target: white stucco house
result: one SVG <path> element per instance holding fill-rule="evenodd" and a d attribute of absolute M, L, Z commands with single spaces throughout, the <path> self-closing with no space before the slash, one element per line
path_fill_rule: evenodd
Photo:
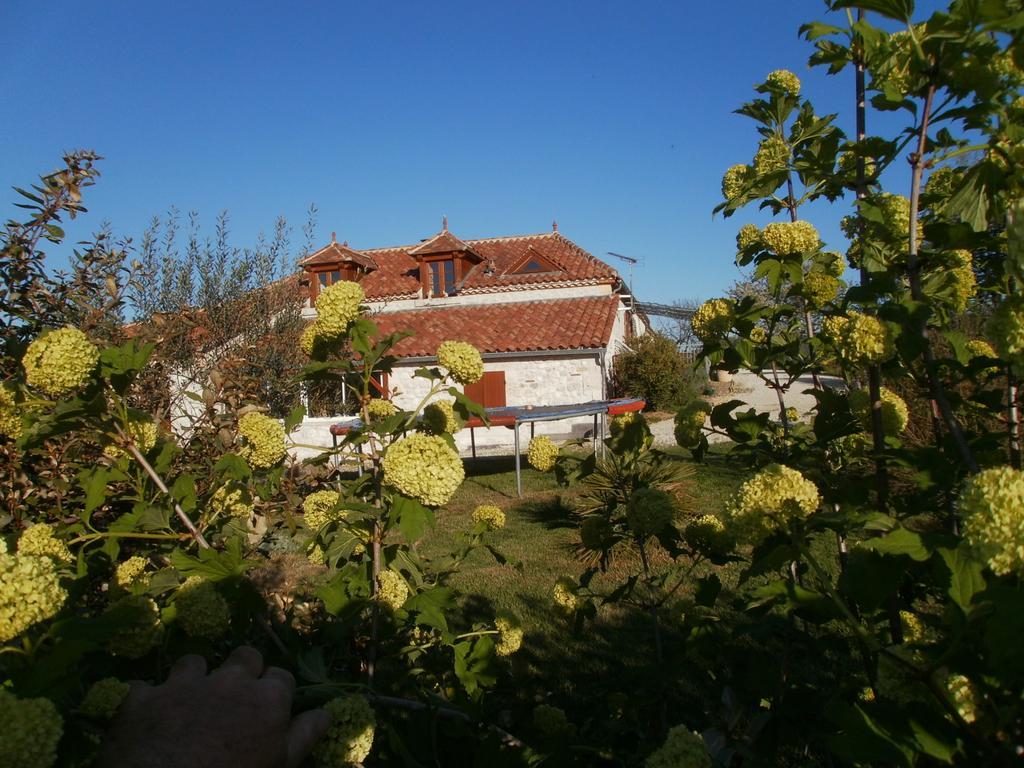
<path fill-rule="evenodd" d="M 625 284 L 616 271 L 562 235 L 554 223 L 551 231 L 539 234 L 461 240 L 448 230 L 446 220 L 440 232 L 418 244 L 357 250 L 334 239 L 301 262 L 309 295 L 303 314 L 315 319 L 315 300 L 319 290 L 341 280 L 357 280 L 363 286 L 367 304 L 382 332 L 410 330 L 414 335 L 399 342 L 394 351 L 400 360 L 382 386 L 399 407 L 414 408 L 428 391 L 429 383 L 412 375 L 418 367 L 436 362 L 435 351 L 443 340 L 467 341 L 481 350 L 486 370 L 482 381 L 465 389 L 466 394 L 486 406 L 564 405 L 606 399 L 614 355 L 632 336 L 646 332 L 647 320 L 630 309 L 632 303 Z M 329 425 L 338 419 L 308 417 L 293 438 L 307 445 L 330 445 Z M 537 424 L 537 433 L 580 435 L 594 423 L 588 418 Z M 476 429 L 476 445 L 481 448 L 509 446 L 513 437 L 507 428 Z M 469 433 L 464 431 L 455 437 L 461 448 L 469 447 Z"/>

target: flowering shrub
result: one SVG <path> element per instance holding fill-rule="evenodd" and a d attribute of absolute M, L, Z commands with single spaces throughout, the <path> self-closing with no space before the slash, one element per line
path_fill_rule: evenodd
<path fill-rule="evenodd" d="M 766 248 L 777 255 L 781 256 L 809 251 L 818 247 L 820 243 L 820 236 L 814 225 L 806 221 L 797 221 L 793 222 L 773 222 L 767 225 L 762 231 L 761 239 Z"/>
<path fill-rule="evenodd" d="M 1024 574 L 1024 472 L 1005 466 L 985 470 L 974 477 L 965 488 L 960 499 L 960 505 L 964 520 L 964 532 L 967 539 L 987 562 L 992 571 L 999 575 Z"/>
<path fill-rule="evenodd" d="M 795 74 L 788 70 L 776 70 L 769 73 L 765 80 L 765 84 L 768 88 L 781 91 L 791 96 L 798 96 L 800 92 L 801 84 L 800 80 Z"/>
<path fill-rule="evenodd" d="M 906 430 L 909 422 L 909 410 L 904 400 L 898 395 L 883 386 L 880 391 L 881 412 L 883 429 L 886 435 L 898 436 Z M 852 411 L 867 432 L 871 430 L 871 411 L 872 405 L 869 393 L 865 390 L 854 390 L 850 395 L 850 406 Z"/>
<path fill-rule="evenodd" d="M 319 765 L 329 768 L 339 765 L 361 763 L 368 756 L 373 745 L 376 722 L 374 712 L 365 699 L 359 696 L 350 696 L 330 701 L 324 706 L 331 718 L 331 724 L 327 734 L 319 743 L 314 752 L 314 758 Z"/>
<path fill-rule="evenodd" d="M 695 334 L 702 340 L 707 341 L 722 337 L 730 330 L 733 320 L 733 303 L 727 299 L 713 299 L 702 303 L 695 312 L 691 319 L 691 325 Z"/>
<path fill-rule="evenodd" d="M 57 747 L 63 731 L 62 719 L 53 703 L 45 698 L 19 699 L 8 691 L 0 688 L 0 718 L 4 724 L 4 740 L 0 747 L 0 764 L 7 768 L 43 768 L 54 764 L 57 754 Z"/>
<path fill-rule="evenodd" d="M 505 527 L 506 519 L 505 513 L 499 507 L 492 505 L 480 505 L 473 510 L 472 519 L 474 523 L 484 526 L 488 530 L 498 530 Z"/>
<path fill-rule="evenodd" d="M 346 332 L 350 324 L 358 318 L 361 304 L 365 297 L 362 287 L 357 283 L 350 281 L 339 281 L 320 291 L 316 300 L 317 318 L 315 324 L 316 329 L 312 335 L 313 340 L 320 339 L 331 341 L 340 339 Z"/>
<path fill-rule="evenodd" d="M 479 351 L 474 347 L 466 342 L 454 341 L 445 341 L 438 347 L 437 356 L 439 365 L 448 370 L 455 381 L 462 384 L 474 384 L 483 377 L 483 362 Z"/>
<path fill-rule="evenodd" d="M 738 538 L 757 543 L 772 531 L 788 526 L 791 521 L 803 519 L 814 513 L 819 506 L 820 498 L 817 488 L 798 471 L 782 465 L 775 464 L 768 466 L 743 484 L 726 509 L 726 525 Z"/>
<path fill-rule="evenodd" d="M 669 730 L 665 742 L 660 748 L 650 755 L 645 763 L 646 768 L 711 768 L 712 763 L 700 735 L 691 731 L 681 724 Z"/>
<path fill-rule="evenodd" d="M 284 428 L 277 420 L 256 412 L 249 412 L 239 419 L 238 429 L 239 435 L 244 440 L 240 453 L 253 469 L 262 470 L 271 468 L 283 459 L 286 453 Z"/>

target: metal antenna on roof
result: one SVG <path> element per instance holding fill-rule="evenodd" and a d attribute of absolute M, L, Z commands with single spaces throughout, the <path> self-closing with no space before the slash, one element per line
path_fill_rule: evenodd
<path fill-rule="evenodd" d="M 557 233 L 558 229 L 558 224 L 557 220 L 553 220 L 552 225 L 552 231 Z"/>
<path fill-rule="evenodd" d="M 631 309 L 635 309 L 635 297 L 632 286 L 634 265 L 642 265 L 642 261 L 640 259 L 623 255 L 615 252 L 606 252 L 611 256 L 615 257 L 629 264 L 629 282 L 628 284 L 631 302 Z"/>
<path fill-rule="evenodd" d="M 331 241 L 332 243 L 336 242 L 336 232 L 332 231 L 331 234 Z"/>
<path fill-rule="evenodd" d="M 446 215 L 443 215 L 442 220 L 442 230 L 447 232 L 448 228 L 448 220 Z"/>

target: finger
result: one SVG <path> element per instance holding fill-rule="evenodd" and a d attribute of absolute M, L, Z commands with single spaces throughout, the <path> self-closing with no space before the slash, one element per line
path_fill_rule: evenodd
<path fill-rule="evenodd" d="M 287 692 L 289 700 L 290 701 L 293 695 L 296 685 L 295 677 L 288 671 L 282 668 L 272 666 L 266 668 L 263 674 L 262 680 L 272 680 L 281 684 Z"/>
<path fill-rule="evenodd" d="M 257 650 L 249 646 L 238 646 L 221 665 L 217 672 L 232 671 L 240 671 L 253 678 L 259 678 L 264 668 L 263 657 Z"/>
<path fill-rule="evenodd" d="M 168 675 L 167 682 L 176 682 L 205 677 L 207 669 L 206 660 L 201 656 L 194 654 L 189 654 L 179 658 L 172 667 Z"/>
<path fill-rule="evenodd" d="M 330 724 L 330 717 L 324 709 L 314 709 L 298 715 L 292 722 L 288 736 L 288 753 L 287 764 L 288 768 L 299 768 L 320 738 L 325 734 Z"/>
<path fill-rule="evenodd" d="M 139 680 L 128 680 L 129 689 L 128 693 L 125 697 L 122 706 L 126 705 L 131 706 L 145 700 L 153 690 L 153 686 L 145 681 Z"/>
<path fill-rule="evenodd" d="M 291 717 L 292 703 L 295 681 L 291 674 L 282 669 L 276 668 L 269 668 L 264 675 L 256 683 L 258 696 L 261 708 L 267 716 L 272 716 L 277 723 L 287 723 Z"/>

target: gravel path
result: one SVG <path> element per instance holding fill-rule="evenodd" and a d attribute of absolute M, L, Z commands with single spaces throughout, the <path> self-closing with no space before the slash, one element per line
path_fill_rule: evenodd
<path fill-rule="evenodd" d="M 746 371 L 740 371 L 733 376 L 735 394 L 725 394 L 714 397 L 712 401 L 715 404 L 733 399 L 742 400 L 748 404 L 744 409 L 752 407 L 758 412 L 767 412 L 775 418 L 780 418 L 778 400 L 775 392 L 753 373 Z M 803 392 L 814 387 L 810 375 L 798 378 L 785 395 L 786 406 L 796 408 L 802 419 L 808 419 L 817 402 L 813 396 Z M 673 434 L 674 423 L 671 418 L 651 425 L 656 445 L 676 445 Z M 842 380 L 835 377 L 821 376 L 821 380 L 824 385 L 831 388 L 842 386 Z M 722 442 L 728 439 L 723 436 L 714 434 L 709 436 L 709 442 Z"/>

